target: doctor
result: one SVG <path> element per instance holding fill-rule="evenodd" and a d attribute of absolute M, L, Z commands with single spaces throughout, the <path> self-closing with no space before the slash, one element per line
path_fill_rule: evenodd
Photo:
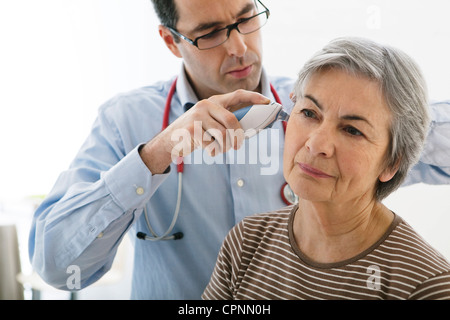
<path fill-rule="evenodd" d="M 292 106 L 289 97 L 294 80 L 267 76 L 262 66 L 261 29 L 270 17 L 270 11 L 260 1 L 248 0 L 172 0 L 152 0 L 161 22 L 160 36 L 172 53 L 183 60 L 183 68 L 176 77 L 114 97 L 101 107 L 91 132 L 68 169 L 61 174 L 50 193 L 35 213 L 29 239 L 29 253 L 34 269 L 49 283 L 58 288 L 67 290 L 68 267 L 75 265 L 81 269 L 81 288 L 89 286 L 106 273 L 111 266 L 118 246 L 128 232 L 134 242 L 135 252 L 132 291 L 132 299 L 199 299 L 210 278 L 221 243 L 229 230 L 247 215 L 276 209 L 286 205 L 279 191 L 285 182 L 282 173 L 283 125 L 279 123 L 248 140 L 228 136 L 225 129 L 239 129 L 239 124 L 231 112 L 243 105 L 278 101 L 288 109 Z M 409 182 L 449 183 L 449 165 L 428 154 L 427 162 L 422 162 Z M 180 141 L 172 138 L 180 133 L 193 133 L 200 123 L 203 139 L 195 140 L 185 153 L 173 153 L 173 147 Z M 442 114 L 444 126 L 448 131 L 449 112 Z M 428 141 L 436 151 L 442 148 L 433 141 Z M 214 143 L 212 155 L 203 151 Z M 160 236 L 169 240 L 145 241 Z"/>

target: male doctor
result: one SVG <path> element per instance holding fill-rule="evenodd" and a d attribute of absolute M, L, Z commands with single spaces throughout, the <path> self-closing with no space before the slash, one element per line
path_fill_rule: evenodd
<path fill-rule="evenodd" d="M 132 287 L 132 299 L 199 299 L 210 278 L 221 243 L 230 228 L 247 215 L 273 210 L 286 205 L 280 193 L 285 182 L 282 173 L 283 126 L 280 122 L 250 139 L 228 135 L 227 129 L 240 129 L 239 123 L 232 112 L 241 106 L 278 101 L 290 112 L 291 104 L 289 97 L 293 83 L 292 79 L 268 76 L 262 66 L 262 48 L 261 29 L 270 17 L 270 12 L 260 0 L 152 0 L 161 22 L 159 34 L 171 52 L 183 60 L 183 67 L 176 77 L 114 97 L 101 106 L 92 130 L 68 169 L 61 174 L 50 193 L 35 213 L 29 240 L 29 254 L 34 268 L 50 285 L 68 290 L 68 267 L 79 266 L 82 289 L 104 275 L 110 268 L 119 244 L 128 232 L 134 244 L 134 265 Z M 441 149 L 450 150 L 450 108 L 433 107 L 434 125 L 423 159 L 411 174 L 408 182 L 450 183 L 450 156 L 442 157 Z M 183 133 L 193 134 L 196 129 L 201 131 L 201 139 L 193 139 L 181 148 L 177 148 Z M 158 235 L 164 234 L 171 224 L 176 212 L 177 220 L 166 240 L 153 241 L 145 240 L 154 238 L 148 226 Z M 137 239 L 137 232 L 144 232 L 148 238 Z M 177 164 L 180 160 L 184 156 L 182 169 Z"/>

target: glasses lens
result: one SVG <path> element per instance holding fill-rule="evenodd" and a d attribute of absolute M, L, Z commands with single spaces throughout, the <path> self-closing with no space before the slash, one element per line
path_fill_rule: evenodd
<path fill-rule="evenodd" d="M 199 49 L 203 50 L 212 48 L 220 45 L 225 42 L 228 38 L 229 34 L 227 28 L 220 30 L 207 34 L 201 37 L 197 38 L 197 45 Z M 242 34 L 248 34 L 254 32 L 258 30 L 266 24 L 268 17 L 267 10 L 237 24 L 236 29 Z"/>
<path fill-rule="evenodd" d="M 207 49 L 215 47 L 221 44 L 227 40 L 228 34 L 227 36 L 228 31 L 227 29 L 223 29 L 218 31 L 207 34 L 197 39 L 197 45 L 199 49 Z"/>
<path fill-rule="evenodd" d="M 243 34 L 248 34 L 256 31 L 266 24 L 267 20 L 267 12 L 263 12 L 247 20 L 240 23 L 239 22 L 238 28 L 239 32 Z"/>

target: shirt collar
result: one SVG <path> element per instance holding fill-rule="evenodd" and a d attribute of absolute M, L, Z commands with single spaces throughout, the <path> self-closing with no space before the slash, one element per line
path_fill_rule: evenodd
<path fill-rule="evenodd" d="M 180 72 L 177 80 L 176 91 L 185 112 L 196 103 L 199 101 L 197 97 L 187 78 L 186 72 L 182 63 Z M 264 96 L 269 97 L 274 102 L 274 98 L 270 88 L 270 83 L 267 75 L 263 67 L 261 77 L 261 91 Z"/>
<path fill-rule="evenodd" d="M 180 72 L 177 80 L 176 91 L 185 112 L 186 110 L 190 108 L 186 108 L 186 106 L 191 106 L 197 102 L 198 102 L 198 99 L 187 78 L 187 76 L 185 72 L 184 66 L 182 63 Z"/>
<path fill-rule="evenodd" d="M 270 85 L 269 79 L 266 73 L 264 68 L 262 68 L 261 81 L 261 94 L 267 97 L 273 101 L 275 101 L 274 97 L 271 90 Z"/>

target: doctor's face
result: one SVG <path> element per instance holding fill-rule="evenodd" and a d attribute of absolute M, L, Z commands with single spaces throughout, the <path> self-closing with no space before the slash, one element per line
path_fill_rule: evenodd
<path fill-rule="evenodd" d="M 385 157 L 390 140 L 390 129 L 391 114 L 383 98 L 379 85 L 375 82 L 361 76 L 355 76 L 337 69 L 328 69 L 314 74 L 305 86 L 302 97 L 298 97 L 287 126 L 284 156 L 284 176 L 295 193 L 302 199 L 320 202 L 346 203 L 360 199 L 373 199 L 377 180 L 386 181 L 392 178 L 394 171 L 385 168 Z"/>
<path fill-rule="evenodd" d="M 207 98 L 212 95 L 230 92 L 237 89 L 258 90 L 262 68 L 261 57 L 262 47 L 260 30 L 244 35 L 232 30 L 228 40 L 220 46 L 210 49 L 202 50 L 181 39 L 176 45 L 183 60 L 189 78 L 199 99 Z M 193 40 L 198 37 L 219 29 L 243 19 L 248 18 L 258 13 L 254 0 L 236 0 L 232 1 L 226 0 L 175 0 L 179 17 L 176 28 L 178 32 Z"/>

